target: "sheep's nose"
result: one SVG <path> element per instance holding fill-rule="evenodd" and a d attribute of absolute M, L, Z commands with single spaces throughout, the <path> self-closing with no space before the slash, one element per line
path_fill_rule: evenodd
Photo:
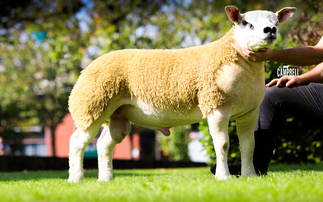
<path fill-rule="evenodd" d="M 270 33 L 268 32 L 272 33 L 276 33 L 277 30 L 276 27 L 270 28 L 271 27 L 267 27 L 265 28 L 264 29 L 264 33 Z"/>

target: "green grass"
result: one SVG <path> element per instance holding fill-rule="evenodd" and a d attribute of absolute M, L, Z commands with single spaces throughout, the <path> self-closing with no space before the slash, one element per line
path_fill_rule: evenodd
<path fill-rule="evenodd" d="M 271 166 L 268 177 L 240 178 L 234 177 L 226 181 L 219 181 L 215 180 L 213 175 L 209 172 L 209 168 L 164 169 L 136 170 L 116 170 L 114 173 L 114 180 L 111 182 L 97 182 L 97 170 L 89 170 L 85 172 L 85 178 L 83 183 L 73 184 L 67 183 L 67 179 L 68 175 L 67 171 L 16 172 L 8 173 L 0 173 L 0 201 L 37 201 L 41 202 L 54 201 L 136 201 L 144 202 L 149 201 L 251 201 L 291 201 L 295 202 L 300 201 L 323 201 L 323 164 L 316 165 L 285 165 Z"/>

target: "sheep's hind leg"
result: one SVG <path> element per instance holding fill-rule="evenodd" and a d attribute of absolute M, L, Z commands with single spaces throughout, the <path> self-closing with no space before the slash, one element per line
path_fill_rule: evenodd
<path fill-rule="evenodd" d="M 93 139 L 99 130 L 100 127 L 91 127 L 85 131 L 78 129 L 74 132 L 70 139 L 69 163 L 69 177 L 68 182 L 80 182 L 82 181 L 84 176 L 83 167 L 83 162 L 84 152 L 86 148 L 86 147 Z"/>
<path fill-rule="evenodd" d="M 111 116 L 108 126 L 105 126 L 98 140 L 97 145 L 98 154 L 99 174 L 98 181 L 111 181 L 113 178 L 113 164 L 112 166 L 113 152 L 116 145 L 116 144 L 121 143 L 125 136 L 129 134 L 131 127 L 130 128 L 130 123 L 127 119 L 117 114 L 115 114 Z"/>

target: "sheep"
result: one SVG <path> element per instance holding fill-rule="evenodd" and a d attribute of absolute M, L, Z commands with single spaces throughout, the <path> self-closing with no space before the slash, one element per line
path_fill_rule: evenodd
<path fill-rule="evenodd" d="M 173 50 L 124 50 L 114 51 L 101 56 L 92 62 L 80 75 L 69 97 L 69 109 L 75 122 L 77 129 L 70 138 L 69 165 L 69 182 L 81 182 L 83 178 L 83 156 L 85 148 L 95 136 L 103 124 L 104 128 L 97 142 L 99 174 L 98 181 L 109 181 L 113 179 L 112 157 L 115 146 L 119 143 L 129 134 L 131 122 L 147 128 L 161 131 L 166 136 L 170 135 L 169 128 L 177 126 L 190 124 L 208 120 L 210 133 L 213 139 L 217 160 L 216 179 L 223 180 L 230 178 L 227 162 L 227 155 L 229 147 L 228 124 L 229 120 L 236 120 L 241 153 L 242 169 L 242 176 L 256 176 L 252 161 L 254 146 L 254 137 L 253 132 L 258 118 L 258 108 L 264 97 L 265 89 L 264 62 L 252 62 L 238 53 L 241 47 L 255 50 L 272 47 L 277 42 L 277 24 L 285 22 L 296 12 L 296 8 L 286 7 L 275 13 L 267 11 L 252 11 L 241 14 L 236 6 L 226 6 L 225 10 L 228 17 L 235 25 L 219 40 L 205 45 Z"/>

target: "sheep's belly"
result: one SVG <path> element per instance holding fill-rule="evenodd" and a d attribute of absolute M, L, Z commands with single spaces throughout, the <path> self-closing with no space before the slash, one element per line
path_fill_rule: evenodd
<path fill-rule="evenodd" d="M 199 122 L 204 120 L 202 113 L 198 107 L 196 106 L 186 112 L 181 113 L 169 111 L 170 110 L 165 110 L 159 109 L 148 104 L 137 98 L 134 98 L 130 104 L 124 105 L 120 107 L 117 111 L 123 116 L 130 121 L 138 125 L 148 128 L 158 130 L 161 128 L 169 128 L 177 126 L 185 125 Z"/>

